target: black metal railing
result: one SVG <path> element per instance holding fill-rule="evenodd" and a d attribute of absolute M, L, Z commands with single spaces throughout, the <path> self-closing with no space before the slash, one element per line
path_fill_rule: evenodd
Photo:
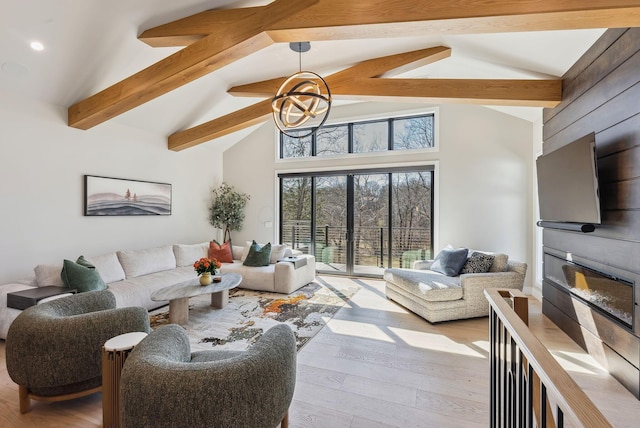
<path fill-rule="evenodd" d="M 432 240 L 430 228 L 416 227 L 396 227 L 392 228 L 391 262 L 388 261 L 389 245 L 389 231 L 387 227 L 356 226 L 353 233 L 354 247 L 354 264 L 359 265 L 377 266 L 383 268 L 392 266 L 409 268 L 415 260 L 427 259 L 431 258 Z M 327 224 L 315 227 L 315 248 L 311 248 L 312 238 L 311 221 L 297 220 L 284 222 L 282 226 L 283 243 L 307 253 L 314 253 L 318 262 L 329 263 L 346 263 L 347 239 L 347 228 L 343 225 L 331 225 Z"/>
<path fill-rule="evenodd" d="M 521 291 L 510 289 L 485 289 L 484 293 L 490 305 L 490 428 L 531 427 L 548 428 L 562 428 L 566 426 L 590 428 L 611 428 L 612 426 L 583 391 L 528 328 L 528 299 Z"/>

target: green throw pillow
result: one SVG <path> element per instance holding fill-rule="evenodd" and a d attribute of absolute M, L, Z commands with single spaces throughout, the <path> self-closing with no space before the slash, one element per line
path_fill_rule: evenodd
<path fill-rule="evenodd" d="M 68 260 L 64 260 L 61 275 L 62 280 L 66 287 L 72 289 L 76 289 L 78 293 L 89 291 L 103 290 L 107 288 L 107 286 L 94 266 L 90 263 L 81 255 L 76 262 Z"/>
<path fill-rule="evenodd" d="M 261 266 L 268 266 L 270 262 L 271 249 L 271 245 L 272 244 L 268 243 L 261 247 L 253 240 L 249 250 L 249 252 L 243 264 L 243 265 L 256 267 Z"/>

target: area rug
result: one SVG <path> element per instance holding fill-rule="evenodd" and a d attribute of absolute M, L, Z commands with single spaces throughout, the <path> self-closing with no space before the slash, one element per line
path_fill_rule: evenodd
<path fill-rule="evenodd" d="M 337 281 L 333 284 L 318 279 L 289 295 L 248 290 L 235 288 L 229 291 L 229 304 L 224 309 L 215 309 L 210 306 L 211 302 L 210 295 L 195 296 L 189 300 L 189 321 L 185 328 L 189 337 L 192 351 L 214 349 L 245 350 L 258 340 L 265 331 L 277 324 L 287 324 L 295 333 L 298 351 L 311 339 L 360 288 L 354 281 Z M 151 327 L 155 328 L 169 323 L 168 306 L 150 312 Z"/>

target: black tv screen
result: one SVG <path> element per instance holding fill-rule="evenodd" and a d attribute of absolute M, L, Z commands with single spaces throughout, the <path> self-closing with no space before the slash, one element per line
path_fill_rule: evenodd
<path fill-rule="evenodd" d="M 536 162 L 537 168 L 538 195 L 540 214 L 540 219 L 544 221 L 582 223 L 601 224 L 601 218 L 595 147 L 595 134 L 591 133 L 554 151 L 539 157 Z"/>

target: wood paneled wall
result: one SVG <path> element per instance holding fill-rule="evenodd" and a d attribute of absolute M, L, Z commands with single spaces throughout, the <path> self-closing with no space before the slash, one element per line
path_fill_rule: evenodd
<path fill-rule="evenodd" d="M 563 100 L 558 107 L 543 111 L 543 152 L 548 153 L 591 132 L 595 132 L 602 215 L 602 223 L 593 233 L 585 234 L 549 229 L 543 231 L 543 245 L 545 250 L 571 254 L 585 261 L 630 279 L 640 279 L 640 28 L 609 29 L 563 77 Z M 586 347 L 602 347 L 597 330 L 591 336 L 579 327 L 574 313 L 559 313 L 560 304 L 554 304 L 550 284 L 546 280 L 543 285 L 543 311 L 580 344 Z M 635 283 L 635 316 L 631 346 L 640 348 L 640 280 Z M 640 380 L 637 369 L 640 362 L 634 361 L 620 373 L 621 377 L 635 379 L 634 393 L 638 396 Z M 625 367 L 625 361 L 612 362 L 608 356 L 602 363 L 610 368 L 621 364 Z"/>

